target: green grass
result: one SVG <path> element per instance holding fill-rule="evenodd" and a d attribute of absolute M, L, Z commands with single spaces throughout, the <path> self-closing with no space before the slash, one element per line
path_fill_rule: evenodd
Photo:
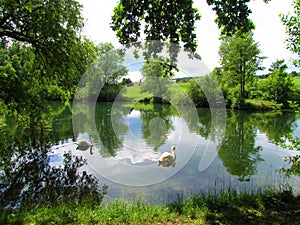
<path fill-rule="evenodd" d="M 178 83 L 174 85 L 176 85 L 183 89 L 185 91 L 187 91 L 188 87 L 188 82 L 184 82 L 186 83 Z"/>
<path fill-rule="evenodd" d="M 127 87 L 125 92 L 123 93 L 122 97 L 128 100 L 137 102 L 143 100 L 145 98 L 151 98 L 152 96 L 151 94 L 145 93 L 141 93 L 141 86 L 130 86 L 132 87 Z"/>
<path fill-rule="evenodd" d="M 136 102 L 142 101 L 145 99 L 150 99 L 152 96 L 152 94 L 145 93 L 141 93 L 141 86 L 130 86 L 132 87 L 127 87 L 125 92 L 123 93 L 122 97 L 126 100 L 128 100 Z M 172 89 L 181 88 L 185 91 L 187 90 L 188 83 L 179 83 L 177 84 L 171 85 L 170 87 L 171 91 Z"/>
<path fill-rule="evenodd" d="M 125 101 L 125 105 L 126 105 L 126 101 L 128 101 L 128 106 L 132 107 L 135 109 L 141 109 L 145 110 L 149 109 L 153 109 L 153 104 L 148 104 L 143 102 L 150 102 L 151 97 L 152 99 L 152 94 L 145 93 L 141 93 L 141 86 L 130 86 L 132 87 L 127 87 L 125 92 L 122 95 L 123 100 Z M 170 86 L 170 91 L 175 90 L 178 88 L 182 88 L 185 92 L 187 89 L 187 83 L 177 83 L 179 84 L 174 84 Z M 132 105 L 132 102 L 134 102 L 134 105 Z"/>
<path fill-rule="evenodd" d="M 179 88 L 186 92 L 188 88 L 188 83 L 178 83 L 170 85 L 169 89 L 172 93 L 172 91 L 176 91 L 176 89 L 178 90 Z"/>
<path fill-rule="evenodd" d="M 293 78 L 294 80 L 295 86 L 300 89 L 300 77 L 295 77 Z"/>
<path fill-rule="evenodd" d="M 271 101 L 258 99 L 247 99 L 246 98 L 245 103 L 249 109 L 262 110 L 268 110 L 279 109 L 283 106 L 281 104 L 277 104 L 275 101 Z"/>
<path fill-rule="evenodd" d="M 153 110 L 154 105 L 153 104 L 149 104 L 141 102 L 127 102 L 123 103 L 123 106 L 125 106 L 138 110 Z"/>
<path fill-rule="evenodd" d="M 98 202 L 92 202 L 86 205 L 75 204 L 72 205 L 67 203 L 51 207 L 41 207 L 33 211 L 27 210 L 12 212 L 3 211 L 0 215 L 0 223 L 3 224 L 287 224 L 294 224 L 300 222 L 300 198 L 295 197 L 290 190 L 283 190 L 279 192 L 271 191 L 252 193 L 246 192 L 238 193 L 233 190 L 217 192 L 211 192 L 207 194 L 201 193 L 185 200 L 179 195 L 176 201 L 172 203 L 163 205 L 152 205 L 146 202 L 139 200 L 132 202 L 127 202 L 118 199 L 112 200 L 105 205 Z"/>

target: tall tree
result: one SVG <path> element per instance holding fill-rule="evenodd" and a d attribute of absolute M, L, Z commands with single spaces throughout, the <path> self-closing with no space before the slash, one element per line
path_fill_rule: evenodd
<path fill-rule="evenodd" d="M 169 67 L 167 63 L 161 58 L 160 57 L 158 58 L 152 58 L 148 61 L 143 64 L 142 69 L 142 74 L 145 78 L 145 79 L 142 83 L 141 91 L 145 93 L 149 93 L 154 95 L 153 96 L 154 102 L 161 102 L 164 96 L 165 98 L 168 90 L 169 79 L 165 78 L 166 76 L 167 78 L 167 71 Z"/>
<path fill-rule="evenodd" d="M 119 79 L 126 75 L 128 71 L 126 67 L 126 66 L 120 64 L 124 61 L 124 58 L 121 53 L 120 49 L 116 49 L 111 43 L 100 43 L 97 47 L 98 61 L 99 65 L 103 71 L 104 74 L 106 79 L 106 82 L 111 84 L 113 83 L 117 83 Z"/>
<path fill-rule="evenodd" d="M 128 73 L 126 66 L 122 65 L 124 58 L 120 50 L 115 48 L 111 43 L 101 43 L 96 47 L 96 51 L 97 59 L 90 66 L 86 71 L 80 85 L 81 88 L 77 89 L 76 98 L 82 99 L 91 98 L 97 98 L 101 101 L 112 101 L 116 97 L 123 87 L 119 80 Z"/>
<path fill-rule="evenodd" d="M 71 98 L 74 91 L 81 76 L 91 62 L 96 59 L 95 48 L 90 41 L 81 37 L 80 33 L 83 26 L 83 19 L 81 15 L 81 6 L 77 0 L 59 0 L 51 1 L 47 0 L 29 1 L 25 1 L 1 0 L 0 35 L 2 52 L 11 52 L 13 46 L 18 46 L 18 52 L 14 51 L 14 60 L 30 58 L 29 62 L 11 65 L 12 71 L 16 71 L 15 75 L 7 74 L 2 70 L 0 75 L 4 84 L 13 79 L 19 79 L 22 84 L 17 88 L 13 85 L 5 85 L 5 93 L 1 94 L 2 99 L 6 102 L 10 101 L 10 106 L 22 104 L 23 99 L 28 99 L 32 96 L 27 94 L 33 89 L 40 90 L 33 95 L 35 100 L 38 98 L 42 99 L 46 97 L 47 87 L 50 88 L 51 95 L 66 92 L 65 98 Z M 7 62 L 13 59 L 7 58 L 1 61 L 2 68 L 7 67 Z M 9 93 L 14 93 L 15 98 L 9 98 L 3 99 L 5 96 L 9 96 Z M 33 111 L 32 105 L 23 104 L 25 107 L 28 105 L 28 110 Z M 28 66 L 30 61 L 35 66 Z M 23 91 L 23 94 L 16 94 Z"/>
<path fill-rule="evenodd" d="M 0 184 L 1 188 L 0 199 L 0 207 L 13 207 L 25 203 L 30 206 L 53 201 L 57 203 L 68 200 L 74 202 L 91 195 L 96 198 L 98 194 L 98 185 L 96 180 L 84 171 L 79 175 L 78 170 L 85 162 L 82 157 L 74 157 L 67 152 L 62 168 L 52 167 L 49 156 L 50 144 L 49 136 L 44 128 L 51 118 L 45 111 L 49 108 L 45 101 L 49 85 L 62 86 L 68 90 L 73 89 L 90 62 L 95 59 L 94 44 L 80 36 L 80 32 L 83 25 L 83 19 L 81 15 L 81 5 L 75 0 L 37 0 L 33 1 L 23 0 L 0 0 L 0 106 L 1 121 L 0 138 Z M 9 125 L 9 120 L 20 123 L 16 133 L 10 133 L 13 127 Z"/>
<path fill-rule="evenodd" d="M 124 58 L 120 49 L 115 49 L 113 45 L 109 43 L 103 43 L 98 46 L 98 52 L 99 56 L 97 62 L 103 72 L 105 79 L 103 88 L 100 93 L 98 97 L 98 101 L 114 101 L 117 95 L 122 91 L 123 85 L 119 81 L 123 76 L 127 75 L 128 71 L 126 66 L 122 65 Z M 98 88 L 100 87 L 95 87 Z"/>
<path fill-rule="evenodd" d="M 222 73 L 221 80 L 225 89 L 229 94 L 228 95 L 233 107 L 242 107 L 244 103 L 244 100 L 247 96 L 247 85 L 251 85 L 253 80 L 253 76 L 258 69 L 260 69 L 260 64 L 262 57 L 259 56 L 260 52 L 259 48 L 258 43 L 254 41 L 252 33 L 237 33 L 231 37 L 226 36 L 222 38 L 222 42 L 219 50 L 219 54 L 221 59 L 221 65 Z"/>
<path fill-rule="evenodd" d="M 294 0 L 293 4 L 294 6 L 294 10 L 293 14 L 289 13 L 285 15 L 281 15 L 281 18 L 283 23 L 286 27 L 286 32 L 288 36 L 286 40 L 288 49 L 289 49 L 297 54 L 298 54 L 298 59 L 294 59 L 294 63 L 296 66 L 300 66 L 300 37 L 299 33 L 300 27 L 300 0 Z"/>
<path fill-rule="evenodd" d="M 69 56 L 71 50 L 72 51 L 73 46 L 79 44 L 80 41 L 78 35 L 83 27 L 83 18 L 81 15 L 81 6 L 77 0 L 57 0 L 53 1 L 47 0 L 27 1 L 23 0 L 19 1 L 9 0 L 1 0 L 0 34 L 0 38 L 20 41 L 20 42 L 32 45 L 37 53 L 41 56 L 44 61 L 51 62 L 53 68 L 63 62 L 67 61 L 72 64 L 72 60 Z"/>

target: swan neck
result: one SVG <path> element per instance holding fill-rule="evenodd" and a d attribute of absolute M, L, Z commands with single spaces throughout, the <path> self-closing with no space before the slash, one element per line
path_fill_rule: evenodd
<path fill-rule="evenodd" d="M 176 157 L 176 155 L 174 150 L 172 148 L 172 154 L 175 159 Z"/>

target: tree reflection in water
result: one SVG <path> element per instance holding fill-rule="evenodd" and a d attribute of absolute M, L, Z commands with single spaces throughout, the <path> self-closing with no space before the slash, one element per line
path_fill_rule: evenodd
<path fill-rule="evenodd" d="M 50 202 L 77 201 L 88 196 L 101 199 L 106 190 L 105 185 L 100 191 L 98 181 L 92 176 L 84 172 L 79 173 L 80 169 L 86 162 L 82 157 L 74 156 L 66 152 L 58 167 L 51 163 L 51 146 L 63 143 L 68 140 L 75 141 L 73 134 L 71 116 L 71 108 L 54 102 L 51 106 L 53 118 L 46 116 L 48 120 L 37 118 L 29 120 L 19 118 L 7 117 L 5 123 L 0 129 L 0 202 L 2 207 L 19 205 L 22 201 L 32 205 Z M 261 155 L 264 147 L 256 143 L 258 133 L 264 133 L 271 143 L 282 143 L 285 136 L 290 136 L 294 131 L 297 118 L 294 114 L 283 112 L 264 112 L 257 113 L 249 112 L 227 111 L 227 125 L 224 138 L 218 148 L 218 157 L 230 175 L 237 176 L 240 181 L 249 181 L 251 177 L 257 174 L 257 165 L 264 159 Z M 212 129 L 211 115 L 209 109 L 198 109 L 198 122 L 194 123 L 195 119 L 187 110 L 174 109 L 171 105 L 155 105 L 147 110 L 139 110 L 138 117 L 138 122 L 140 137 L 153 153 L 168 141 L 168 134 L 177 128 L 172 120 L 178 117 L 186 123 L 190 133 L 197 134 L 205 139 L 217 137 L 218 130 L 223 128 L 216 127 Z M 98 103 L 96 107 L 96 115 L 94 119 L 101 142 L 95 143 L 93 158 L 98 153 L 103 157 L 114 157 L 120 151 L 130 130 L 126 121 L 133 108 L 120 104 L 116 110 L 111 111 L 112 104 Z M 89 120 L 84 114 L 75 115 L 81 121 Z M 83 124 L 81 132 L 87 132 L 88 124 Z M 84 110 L 90 110 L 87 106 Z"/>
<path fill-rule="evenodd" d="M 157 149 L 165 143 L 167 138 L 168 133 L 173 129 L 171 117 L 172 115 L 171 108 L 169 105 L 165 105 L 155 104 L 151 110 L 141 110 L 142 130 L 143 136 L 145 141 L 149 146 L 153 147 L 154 151 L 157 152 Z"/>
<path fill-rule="evenodd" d="M 84 171 L 79 173 L 79 169 L 87 162 L 82 157 L 74 156 L 69 153 L 65 153 L 63 161 L 60 166 L 52 166 L 50 159 L 51 143 L 56 143 L 60 140 L 56 139 L 64 136 L 62 133 L 58 136 L 49 129 L 44 129 L 48 121 L 29 118 L 28 120 L 20 120 L 19 118 L 7 117 L 6 123 L 0 128 L 0 163 L 0 203 L 2 207 L 35 207 L 40 204 L 44 204 L 66 202 L 78 202 L 90 197 L 101 201 L 106 191 L 106 185 L 99 190 L 99 186 L 98 182 L 93 176 L 88 174 Z M 68 129 L 61 132 L 71 132 Z"/>
<path fill-rule="evenodd" d="M 240 181 L 249 181 L 252 175 L 256 174 L 256 166 L 258 162 L 263 160 L 261 157 L 260 153 L 262 150 L 262 146 L 255 146 L 255 138 L 257 130 L 252 121 L 249 115 L 241 113 L 233 113 L 229 112 L 227 118 L 227 127 L 224 138 L 221 145 L 218 150 L 218 154 L 223 163 L 227 170 L 230 174 L 238 176 Z"/>

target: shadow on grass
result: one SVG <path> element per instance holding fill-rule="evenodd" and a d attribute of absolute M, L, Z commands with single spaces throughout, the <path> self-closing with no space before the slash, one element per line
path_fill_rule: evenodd
<path fill-rule="evenodd" d="M 245 193 L 238 193 L 234 190 L 228 190 L 217 194 L 215 193 L 211 193 L 205 194 L 203 193 L 196 195 L 184 202 L 179 200 L 169 204 L 170 210 L 179 214 L 184 215 L 195 220 L 199 211 L 205 212 L 204 217 L 205 224 L 294 224 L 300 224 L 300 196 L 294 196 L 291 190 L 286 190 L 278 192 L 270 191 L 266 191 L 262 193 L 257 193 L 253 194 L 244 192 Z"/>
<path fill-rule="evenodd" d="M 176 200 L 172 203 L 164 205 L 154 205 L 138 200 L 131 202 L 125 202 L 124 200 L 116 199 L 104 206 L 99 202 L 91 200 L 84 204 L 65 204 L 41 207 L 32 211 L 28 210 L 23 210 L 12 212 L 2 211 L 0 215 L 0 224 L 162 224 L 166 225 L 177 224 L 283 224 L 287 225 L 292 224 L 300 224 L 300 197 L 294 196 L 291 190 L 283 190 L 278 192 L 272 191 L 266 191 L 259 193 L 248 193 L 246 192 L 238 193 L 234 190 L 227 190 L 227 191 L 204 193 L 200 193 L 188 199 L 183 199 L 182 195 L 178 195 Z"/>

